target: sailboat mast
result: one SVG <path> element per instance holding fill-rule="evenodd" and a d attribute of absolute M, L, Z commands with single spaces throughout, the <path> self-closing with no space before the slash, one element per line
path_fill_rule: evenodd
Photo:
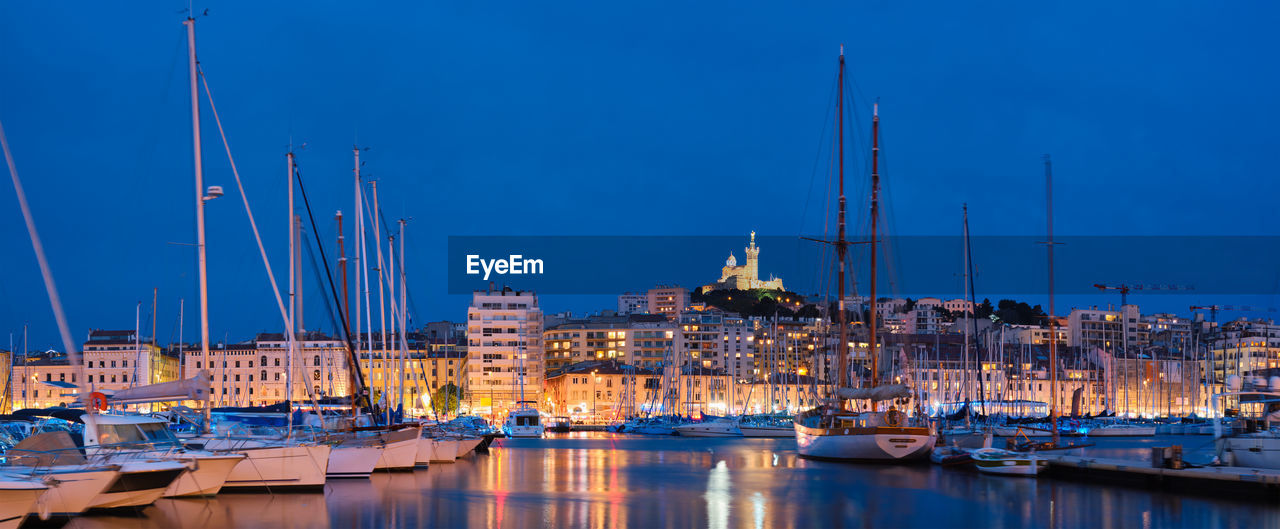
<path fill-rule="evenodd" d="M 381 232 L 377 182 L 375 179 L 372 183 L 373 215 L 377 265 L 379 284 L 379 305 L 381 349 L 380 363 L 382 374 L 382 401 L 384 405 L 389 403 L 388 394 L 387 357 L 388 345 L 386 339 L 386 320 L 385 305 L 386 299 L 383 255 L 381 243 Z M 390 408 L 385 406 L 387 424 L 390 424 Z"/>
<path fill-rule="evenodd" d="M 203 181 L 199 102 L 197 78 L 198 62 L 196 56 L 196 46 L 194 24 L 195 20 L 189 16 L 184 22 L 187 27 L 187 32 L 192 121 L 194 174 L 196 198 L 197 250 L 201 323 L 201 345 L 202 363 L 207 370 L 209 364 L 209 336 L 205 217 L 204 211 L 205 193 Z M 210 421 L 210 404 L 207 400 L 204 409 L 204 431 L 208 432 Z"/>
<path fill-rule="evenodd" d="M 399 236 L 400 286 L 400 343 L 398 363 L 399 367 L 399 393 L 398 402 L 403 406 L 405 395 L 405 381 L 407 346 L 407 292 L 405 283 L 407 276 L 405 271 L 404 236 L 406 224 L 405 219 L 398 219 L 400 230 Z"/>
<path fill-rule="evenodd" d="M 1053 229 L 1052 190 L 1052 175 L 1050 158 L 1048 154 L 1044 156 L 1046 187 L 1047 250 L 1049 323 L 1050 336 L 1050 354 L 1051 392 L 1050 412 L 1053 432 L 1053 441 L 1055 445 L 1059 442 L 1058 419 L 1059 415 L 1057 395 L 1058 391 L 1056 333 L 1056 320 L 1054 306 L 1054 250 Z"/>
<path fill-rule="evenodd" d="M 836 392 L 848 382 L 848 335 L 845 309 L 846 273 L 845 267 L 847 250 L 846 233 L 846 198 L 844 188 L 844 151 L 843 102 L 845 67 L 844 48 L 842 44 L 840 48 L 837 92 L 838 170 L 839 189 L 838 208 L 838 233 L 836 242 L 838 289 L 837 293 L 838 303 L 837 321 L 840 339 L 838 346 L 838 379 L 835 386 Z"/>
<path fill-rule="evenodd" d="M 871 309 L 869 313 L 869 352 L 871 363 L 871 387 L 877 387 L 878 381 L 877 315 L 877 243 L 878 197 L 879 185 L 878 162 L 879 145 L 878 140 L 879 122 L 877 101 L 873 106 L 872 140 L 872 189 L 870 205 L 870 229 L 871 233 L 870 246 L 870 287 Z"/>
<path fill-rule="evenodd" d="M 335 215 L 335 219 L 337 227 L 337 242 L 339 253 L 339 258 L 338 262 L 342 287 L 342 296 L 340 313 L 346 321 L 346 329 L 351 329 L 351 321 L 349 301 L 349 292 L 347 272 L 347 261 L 345 253 L 345 236 L 343 228 L 343 216 L 341 210 L 338 210 Z"/>
<path fill-rule="evenodd" d="M 295 272 L 295 226 L 293 186 L 294 162 L 294 155 L 291 150 L 287 155 L 287 184 L 289 244 L 289 298 L 288 319 L 286 326 L 286 340 L 287 348 L 286 369 L 286 398 L 291 402 L 293 398 L 293 386 L 294 370 L 293 365 L 295 353 L 295 294 L 294 289 L 296 285 Z"/>

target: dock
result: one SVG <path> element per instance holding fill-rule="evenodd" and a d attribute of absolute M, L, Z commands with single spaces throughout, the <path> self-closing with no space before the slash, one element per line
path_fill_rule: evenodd
<path fill-rule="evenodd" d="M 1101 479 L 1149 488 L 1213 495 L 1237 495 L 1243 493 L 1275 498 L 1280 496 L 1280 470 L 1222 466 L 1208 466 L 1178 469 L 1154 467 L 1151 463 L 1138 460 L 1102 458 L 1078 456 L 1041 454 L 1049 463 L 1048 474 L 1055 477 L 1093 481 Z"/>

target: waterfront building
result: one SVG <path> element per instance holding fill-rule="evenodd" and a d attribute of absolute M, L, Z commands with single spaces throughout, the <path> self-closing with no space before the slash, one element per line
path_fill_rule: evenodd
<path fill-rule="evenodd" d="M 90 387 L 95 391 L 105 391 L 109 392 L 136 386 L 178 380 L 178 358 L 165 352 L 150 339 L 138 337 L 134 330 L 107 330 L 93 329 L 82 346 L 82 354 Z"/>
<path fill-rule="evenodd" d="M 654 400 L 661 376 L 655 370 L 626 364 L 616 360 L 588 360 L 548 371 L 546 385 L 547 410 L 554 415 L 569 417 L 576 422 L 593 423 L 611 422 L 642 414 Z"/>
<path fill-rule="evenodd" d="M 1049 345 L 1051 332 L 1048 326 L 1012 324 L 1002 326 L 1003 333 L 1002 338 L 1003 342 L 1007 344 Z M 1053 333 L 1057 336 L 1058 347 L 1065 347 L 1068 339 L 1068 331 L 1065 325 L 1054 327 Z"/>
<path fill-rule="evenodd" d="M 1269 320 L 1254 320 L 1241 319 L 1222 324 L 1209 349 L 1209 355 L 1211 359 L 1212 379 L 1214 383 L 1223 384 L 1227 376 L 1266 369 L 1280 367 L 1280 327 Z"/>
<path fill-rule="evenodd" d="M 625 293 L 618 296 L 617 309 L 617 313 L 621 315 L 634 314 L 643 314 L 649 312 L 649 297 L 647 293 L 642 294 L 638 293 Z"/>
<path fill-rule="evenodd" d="M 16 360 L 12 368 L 11 389 L 11 409 L 42 408 L 57 406 L 68 406 L 76 402 L 79 393 L 74 387 L 83 381 L 78 381 L 80 370 L 70 364 L 65 354 L 53 351 L 48 351 L 38 354 L 29 354 Z M 6 366 L 10 365 L 6 358 Z"/>
<path fill-rule="evenodd" d="M 1135 347 L 1139 345 L 1138 323 L 1139 309 L 1137 305 L 1124 305 L 1118 310 L 1092 308 L 1086 309 L 1073 308 L 1068 317 L 1068 346 L 1086 349 L 1099 348 L 1106 350 L 1121 349 L 1127 347 Z"/>
<path fill-rule="evenodd" d="M 288 339 L 283 333 L 260 333 L 252 340 L 231 344 L 211 344 L 207 364 L 198 345 L 183 345 L 183 371 L 187 377 L 202 369 L 209 369 L 211 392 L 215 406 L 259 406 L 291 400 L 297 402 L 330 397 L 345 397 L 350 395 L 350 373 L 345 342 L 317 331 L 299 332 L 295 340 L 295 354 L 290 364 Z M 288 376 L 292 372 L 292 394 L 289 393 Z"/>
<path fill-rule="evenodd" d="M 504 288 L 500 290 L 475 291 L 468 311 L 467 326 L 467 399 L 472 413 L 497 418 L 518 407 L 521 400 L 541 404 L 544 375 L 543 318 L 535 293 Z"/>
<path fill-rule="evenodd" d="M 943 308 L 950 312 L 958 315 L 965 314 L 974 314 L 974 305 L 972 301 L 957 298 L 946 301 L 942 304 Z"/>
<path fill-rule="evenodd" d="M 689 290 L 681 286 L 661 285 L 647 291 L 647 303 L 648 311 L 653 314 L 659 314 L 675 321 L 688 306 L 690 302 Z"/>
<path fill-rule="evenodd" d="M 927 304 L 923 305 L 918 301 L 914 308 L 903 315 L 903 327 L 901 332 L 913 334 L 933 334 L 942 332 L 944 321 L 942 316 L 937 309 L 941 304 Z M 924 298 L 935 300 L 937 298 Z"/>
<path fill-rule="evenodd" d="M 722 270 L 720 279 L 714 283 L 702 287 L 703 292 L 726 289 L 749 290 L 759 289 L 770 290 L 785 290 L 782 279 L 773 277 L 767 280 L 761 280 L 759 274 L 759 256 L 761 248 L 755 245 L 755 232 L 751 231 L 748 247 L 744 248 L 745 264 L 738 266 L 736 257 L 731 251 Z"/>
<path fill-rule="evenodd" d="M 577 319 L 569 318 L 547 327 L 543 334 L 545 362 L 547 371 L 561 368 L 575 363 L 596 360 L 613 360 L 641 367 L 654 368 L 664 361 L 672 349 L 676 325 L 664 316 L 647 314 L 631 314 L 627 315 L 600 315 Z"/>
<path fill-rule="evenodd" d="M 463 390 L 465 399 L 467 379 L 466 375 L 467 351 L 465 344 L 427 337 L 425 333 L 411 332 L 406 338 L 408 349 L 404 354 L 403 371 L 401 371 L 400 351 L 396 349 L 384 352 L 381 348 L 368 352 L 371 358 L 361 359 L 360 370 L 371 389 L 371 396 L 375 402 L 381 401 L 384 383 L 388 397 L 385 401 L 387 406 L 396 407 L 401 393 L 400 384 L 404 385 L 404 411 L 407 416 L 414 417 L 430 416 L 433 412 L 429 405 L 439 389 L 451 384 Z"/>
<path fill-rule="evenodd" d="M 750 377 L 755 372 L 756 354 L 754 343 L 754 324 L 735 314 L 725 312 L 717 308 L 699 304 L 691 307 L 679 315 L 679 327 L 676 333 L 674 366 L 696 366 L 709 369 L 723 369 L 738 377 Z"/>

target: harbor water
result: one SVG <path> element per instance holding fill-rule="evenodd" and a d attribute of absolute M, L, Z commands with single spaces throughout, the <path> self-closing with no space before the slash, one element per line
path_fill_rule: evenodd
<path fill-rule="evenodd" d="M 503 439 L 495 442 L 489 454 L 471 454 L 452 464 L 434 464 L 427 470 L 376 474 L 369 480 L 329 480 L 323 493 L 249 494 L 227 493 L 200 500 L 162 500 L 132 516 L 79 516 L 67 525 L 79 528 L 224 528 L 539 527 L 607 527 L 618 528 L 695 527 L 728 528 L 846 527 L 1017 528 L 1280 527 L 1280 506 L 1275 502 L 1162 491 L 1052 478 L 999 477 L 928 465 L 865 465 L 798 459 L 792 439 L 722 439 L 637 436 L 581 432 L 536 439 Z M 1101 439 L 1083 455 L 1144 460 L 1153 446 L 1184 445 L 1190 460 L 1208 455 L 1210 436 L 1162 436 L 1148 439 Z"/>

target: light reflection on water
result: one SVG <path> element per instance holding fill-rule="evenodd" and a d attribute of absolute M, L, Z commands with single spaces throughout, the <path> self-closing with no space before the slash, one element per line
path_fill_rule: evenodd
<path fill-rule="evenodd" d="M 438 464 L 425 471 L 379 474 L 368 480 L 330 481 L 324 494 L 223 494 L 209 500 L 162 500 L 136 517 L 98 516 L 75 518 L 69 527 L 98 528 L 188 528 L 563 527 L 1096 527 L 1104 529 L 1138 527 L 1280 526 L 1280 507 L 1254 502 L 1188 496 L 1059 480 L 996 477 L 927 466 L 853 465 L 798 459 L 793 440 L 652 438 L 579 433 L 543 440 L 500 440 L 488 455 L 471 455 L 454 464 Z M 1170 444 L 1170 439 L 1153 440 L 1104 440 L 1090 455 L 1143 458 L 1151 445 Z M 1190 452 L 1205 438 L 1177 438 Z"/>

